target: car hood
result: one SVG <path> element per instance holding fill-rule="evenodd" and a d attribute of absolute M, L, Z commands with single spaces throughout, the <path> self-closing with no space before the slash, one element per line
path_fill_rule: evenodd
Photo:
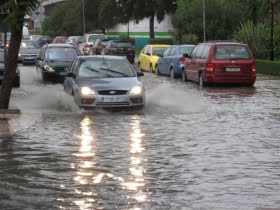
<path fill-rule="evenodd" d="M 135 86 L 139 86 L 140 84 L 142 87 L 142 84 L 138 79 L 137 77 L 131 77 L 127 78 L 97 78 L 99 79 L 91 78 L 77 78 L 76 82 L 81 88 L 81 86 L 85 86 L 90 87 L 98 91 L 103 90 L 128 90 Z"/>
<path fill-rule="evenodd" d="M 51 60 L 47 62 L 48 65 L 52 67 L 69 67 L 72 63 L 74 59 L 69 59 L 65 60 Z"/>
<path fill-rule="evenodd" d="M 36 54 L 37 55 L 38 54 L 40 49 L 32 48 L 22 48 L 18 51 L 22 54 Z"/>

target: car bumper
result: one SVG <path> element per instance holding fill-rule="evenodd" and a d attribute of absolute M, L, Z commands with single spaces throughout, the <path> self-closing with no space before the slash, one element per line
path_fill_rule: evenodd
<path fill-rule="evenodd" d="M 36 58 L 22 58 L 21 61 L 23 63 L 36 63 Z"/>
<path fill-rule="evenodd" d="M 67 73 L 65 72 L 51 72 L 43 71 L 43 74 L 49 79 L 64 79 Z"/>
<path fill-rule="evenodd" d="M 133 96 L 125 95 L 108 96 L 106 95 L 98 95 L 94 97 L 83 97 L 79 96 L 75 98 L 76 103 L 82 108 L 112 108 L 117 107 L 121 108 L 121 107 L 125 108 L 133 107 L 137 107 L 142 108 L 145 104 L 145 99 L 144 95 Z M 110 98 L 115 100 L 110 100 Z"/>
<path fill-rule="evenodd" d="M 256 76 L 254 75 L 235 76 L 220 76 L 206 75 L 205 78 L 205 82 L 208 83 L 225 84 L 254 84 L 256 80 Z"/>

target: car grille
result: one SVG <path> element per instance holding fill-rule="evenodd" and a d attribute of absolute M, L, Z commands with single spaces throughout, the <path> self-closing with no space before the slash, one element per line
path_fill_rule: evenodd
<path fill-rule="evenodd" d="M 127 90 L 101 90 L 103 91 L 98 91 L 98 94 L 101 95 L 126 95 L 127 94 Z"/>
<path fill-rule="evenodd" d="M 66 69 L 68 68 L 64 67 L 54 67 L 53 70 L 54 68 L 55 72 L 66 72 Z"/>
<path fill-rule="evenodd" d="M 127 102 L 99 102 L 95 104 L 97 105 L 95 106 L 103 106 L 101 107 L 109 106 L 107 107 L 116 106 L 126 106 L 130 104 Z"/>
<path fill-rule="evenodd" d="M 22 54 L 22 57 L 37 57 L 37 54 Z"/>

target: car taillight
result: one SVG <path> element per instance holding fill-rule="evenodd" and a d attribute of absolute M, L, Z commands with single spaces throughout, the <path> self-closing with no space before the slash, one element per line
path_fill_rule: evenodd
<path fill-rule="evenodd" d="M 99 45 L 95 48 L 99 49 L 103 49 L 104 48 L 100 45 Z"/>
<path fill-rule="evenodd" d="M 90 48 L 92 45 L 88 43 L 86 43 L 85 46 L 86 48 Z"/>
<path fill-rule="evenodd" d="M 252 64 L 252 72 L 256 72 L 256 65 L 254 64 Z"/>
<path fill-rule="evenodd" d="M 206 71 L 209 72 L 213 72 L 214 68 L 214 64 L 208 63 L 206 67 Z"/>
<path fill-rule="evenodd" d="M 133 48 L 128 48 L 127 51 L 133 51 Z"/>
<path fill-rule="evenodd" d="M 178 61 L 178 62 L 182 64 L 183 63 L 185 62 L 185 58 L 184 57 L 180 57 Z"/>

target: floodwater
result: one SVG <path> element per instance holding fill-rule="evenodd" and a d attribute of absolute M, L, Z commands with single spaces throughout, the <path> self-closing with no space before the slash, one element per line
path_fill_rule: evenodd
<path fill-rule="evenodd" d="M 24 128 L 8 135 L 0 137 L 0 209 L 24 210 L 35 209 L 81 209 L 85 210 L 100 209 L 126 209 L 131 210 L 154 209 L 158 210 L 205 209 L 225 210 L 276 209 L 280 207 L 280 78 L 259 75 L 255 87 L 212 87 L 201 89 L 195 83 L 176 80 L 147 73 L 141 79 L 146 87 L 147 105 L 142 112 L 109 112 L 85 113 L 74 104 L 71 97 L 65 94 L 61 84 L 42 84 L 33 66 L 21 66 L 22 87 L 13 91 L 11 103 L 20 108 L 24 117 L 20 124 Z"/>

